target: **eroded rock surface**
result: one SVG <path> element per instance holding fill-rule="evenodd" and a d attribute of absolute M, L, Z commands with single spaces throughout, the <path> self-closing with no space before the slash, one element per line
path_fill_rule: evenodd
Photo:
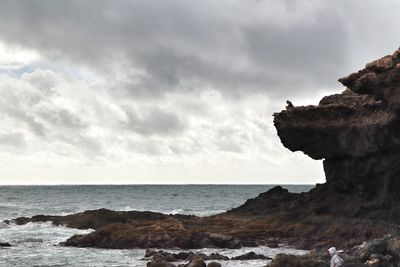
<path fill-rule="evenodd" d="M 393 54 L 367 64 L 364 69 L 339 80 L 348 88 L 342 93 L 324 97 L 317 106 L 309 106 L 293 107 L 275 114 L 274 123 L 280 138 L 284 146 L 293 151 L 301 151 L 314 159 L 324 159 L 323 163 L 326 177 L 326 184 L 315 189 L 308 195 L 308 200 L 312 203 L 320 202 L 322 212 L 343 216 L 400 222 L 400 156 L 400 49 Z"/>

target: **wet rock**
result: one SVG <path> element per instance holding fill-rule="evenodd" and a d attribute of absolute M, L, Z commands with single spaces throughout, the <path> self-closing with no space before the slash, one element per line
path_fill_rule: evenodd
<path fill-rule="evenodd" d="M 229 257 L 228 257 L 224 255 L 222 255 L 218 253 L 211 253 L 211 254 L 207 256 L 207 260 L 229 260 Z"/>
<path fill-rule="evenodd" d="M 31 219 L 27 217 L 21 217 L 11 220 L 4 220 L 4 223 L 8 224 L 13 223 L 15 223 L 17 225 L 22 225 L 26 224 L 31 221 Z"/>
<path fill-rule="evenodd" d="M 96 229 L 114 223 L 132 223 L 151 220 L 162 220 L 170 218 L 176 218 L 181 219 L 190 218 L 193 216 L 183 215 L 167 215 L 155 212 L 127 211 L 114 211 L 106 209 L 100 209 L 96 210 L 90 210 L 79 213 L 63 216 L 41 215 L 36 215 L 30 218 L 24 217 L 20 217 L 9 221 L 20 225 L 30 222 L 43 222 L 50 221 L 57 225 L 63 225 L 74 228 L 83 229 Z"/>
<path fill-rule="evenodd" d="M 246 260 L 263 259 L 272 259 L 266 256 L 261 254 L 257 254 L 254 252 L 249 252 L 242 255 L 230 258 L 232 259 L 230 260 Z"/>
<path fill-rule="evenodd" d="M 6 242 L 0 242 L 0 247 L 11 247 L 12 245 L 10 243 Z"/>
<path fill-rule="evenodd" d="M 221 267 L 221 264 L 217 262 L 211 262 L 207 264 L 207 267 Z"/>

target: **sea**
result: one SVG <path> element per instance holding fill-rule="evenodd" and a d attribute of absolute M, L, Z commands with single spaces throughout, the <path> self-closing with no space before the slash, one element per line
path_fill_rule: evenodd
<path fill-rule="evenodd" d="M 75 234 L 84 234 L 93 231 L 92 229 L 81 230 L 53 225 L 49 222 L 43 223 L 30 223 L 20 226 L 12 224 L 8 225 L 2 221 L 22 216 L 28 217 L 41 214 L 50 215 L 65 215 L 83 211 L 104 208 L 121 211 L 133 210 L 162 212 L 168 214 L 190 214 L 200 216 L 206 216 L 220 213 L 243 204 L 246 200 L 270 189 L 276 185 L 56 185 L 52 186 L 0 186 L 0 242 L 9 242 L 13 246 L 8 248 L 0 248 L 0 266 L 142 266 L 146 266 L 147 261 L 143 260 L 145 249 L 127 249 L 123 250 L 111 249 L 84 248 L 64 247 L 58 244 Z M 252 251 L 272 257 L 279 253 L 284 253 L 300 255 L 308 252 L 287 247 L 273 248 L 263 247 L 237 249 L 209 249 L 191 250 L 207 253 L 217 252 L 229 257 L 236 256 Z M 263 260 L 252 260 L 248 261 L 220 261 L 223 267 L 250 266 L 259 267 L 268 265 L 269 261 Z M 304 192 L 311 189 L 313 185 L 281 185 L 292 192 Z"/>

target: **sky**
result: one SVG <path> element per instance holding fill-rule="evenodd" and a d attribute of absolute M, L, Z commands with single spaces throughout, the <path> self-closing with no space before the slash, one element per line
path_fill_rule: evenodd
<path fill-rule="evenodd" d="M 0 184 L 222 184 L 309 184 L 325 182 L 321 161 L 312 160 L 300 152 L 292 152 L 284 148 L 276 134 L 272 114 L 285 108 L 285 100 L 289 99 L 296 105 L 316 104 L 323 96 L 344 91 L 337 79 L 360 69 L 368 62 L 395 51 L 400 46 L 400 2 L 396 0 L 204 0 L 200 1 L 176 0 L 116 1 L 106 0 L 69 1 L 37 0 L 33 1 L 3 0 L 0 11 L 0 136 Z"/>

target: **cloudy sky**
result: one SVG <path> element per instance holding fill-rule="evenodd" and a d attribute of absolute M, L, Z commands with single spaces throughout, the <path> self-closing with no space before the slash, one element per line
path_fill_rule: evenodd
<path fill-rule="evenodd" d="M 282 147 L 272 123 L 272 113 L 284 109 L 286 98 L 296 104 L 315 104 L 323 95 L 343 91 L 337 79 L 361 68 L 366 62 L 393 52 L 400 44 L 400 1 L 364 0 L 321 1 L 317 0 L 211 0 L 191 1 L 179 0 L 113 1 L 109 0 L 67 1 L 39 0 L 33 1 L 3 0 L 0 9 L 0 117 L 2 124 L 0 131 L 0 184 L 139 183 L 312 183 L 324 181 L 322 162 L 309 159 L 300 152 L 293 153 Z"/>

